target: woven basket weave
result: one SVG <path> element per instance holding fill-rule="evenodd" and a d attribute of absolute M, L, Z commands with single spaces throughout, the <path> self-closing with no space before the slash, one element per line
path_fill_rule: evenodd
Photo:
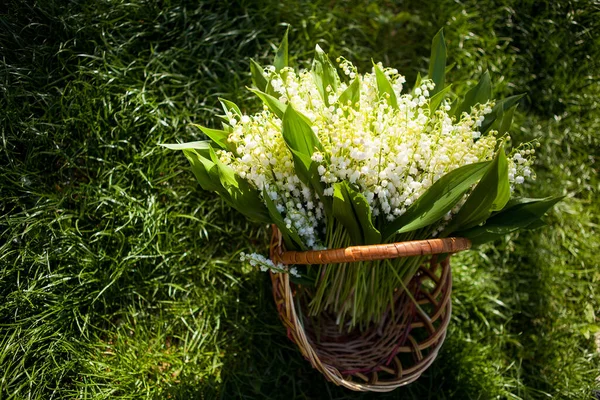
<path fill-rule="evenodd" d="M 450 254 L 470 248 L 470 241 L 463 238 L 433 239 L 381 245 L 357 246 L 340 249 L 302 252 L 284 251 L 280 232 L 274 225 L 270 253 L 272 261 L 287 264 L 328 264 L 413 256 L 431 255 L 429 261 L 422 264 L 408 286 L 419 307 L 402 291 L 394 298 L 393 310 L 408 310 L 408 312 L 387 313 L 382 320 L 365 331 L 346 332 L 339 329 L 334 316 L 325 314 L 315 321 L 305 316 L 306 300 L 297 295 L 300 288 L 291 283 L 288 274 L 271 274 L 274 299 L 281 319 L 291 340 L 296 343 L 304 357 L 331 382 L 355 391 L 387 392 L 415 381 L 434 361 L 444 340 L 451 313 L 450 297 L 452 285 L 449 257 L 440 262 L 435 255 L 445 253 Z"/>

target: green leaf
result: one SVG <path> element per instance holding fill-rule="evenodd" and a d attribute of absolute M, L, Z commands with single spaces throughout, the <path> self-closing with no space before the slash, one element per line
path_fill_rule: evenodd
<path fill-rule="evenodd" d="M 347 193 L 363 234 L 362 243 L 367 245 L 374 244 L 381 244 L 381 234 L 375 227 L 373 223 L 371 208 L 367 200 L 363 194 L 357 191 L 345 181 L 342 182 L 344 189 Z"/>
<path fill-rule="evenodd" d="M 422 79 L 420 72 L 419 73 L 418 71 L 417 76 L 411 93 L 414 95 L 414 90 L 419 87 L 420 87 Z"/>
<path fill-rule="evenodd" d="M 236 178 L 235 171 L 230 167 L 222 163 L 212 148 L 211 146 L 209 149 L 209 155 L 211 159 L 218 167 L 219 177 L 222 184 L 227 190 L 230 187 L 238 188 L 238 181 Z"/>
<path fill-rule="evenodd" d="M 263 223 L 271 223 L 268 212 L 259 195 L 258 191 L 255 189 L 245 180 L 236 175 L 232 168 L 224 164 L 219 160 L 209 142 L 206 141 L 177 144 L 168 144 L 162 146 L 172 149 L 179 150 L 183 150 L 186 157 L 191 162 L 192 170 L 200 185 L 203 189 L 217 192 L 228 204 L 250 219 Z"/>
<path fill-rule="evenodd" d="M 354 211 L 350 197 L 343 184 L 339 182 L 333 185 L 334 192 L 333 195 L 333 204 L 332 211 L 333 217 L 341 223 L 345 227 L 353 245 L 359 245 L 363 244 L 363 237 L 361 228 L 358 221 L 358 218 Z"/>
<path fill-rule="evenodd" d="M 397 98 L 391 84 L 384 73 L 381 69 L 377 64 L 373 63 L 375 69 L 376 75 L 376 79 L 379 93 L 380 97 L 384 97 L 387 101 L 390 106 L 397 110 L 398 109 Z"/>
<path fill-rule="evenodd" d="M 274 63 L 275 68 L 277 72 L 284 68 L 288 66 L 288 35 L 290 27 L 289 24 L 275 56 Z"/>
<path fill-rule="evenodd" d="M 205 140 L 203 141 L 199 141 L 183 143 L 171 144 L 160 144 L 160 146 L 173 150 L 186 150 L 195 149 L 204 151 L 208 152 L 211 146 L 209 141 Z"/>
<path fill-rule="evenodd" d="M 318 45 L 316 45 L 315 52 L 315 56 L 312 67 L 312 74 L 316 85 L 322 97 L 325 104 L 329 107 L 328 93 L 326 89 L 330 85 L 332 89 L 332 93 L 335 93 L 340 83 L 340 78 L 334 66 L 330 61 L 328 57 Z"/>
<path fill-rule="evenodd" d="M 231 205 L 237 210 L 248 218 L 255 221 L 263 223 L 271 223 L 268 212 L 263 203 L 257 190 L 252 187 L 246 180 L 239 177 L 231 167 L 222 163 L 217 156 L 211 146 L 209 150 L 210 159 L 217 165 L 219 179 L 223 188 L 227 192 L 228 196 L 222 196 L 230 201 Z"/>
<path fill-rule="evenodd" d="M 224 190 L 218 177 L 217 166 L 206 156 L 193 149 L 183 149 L 184 154 L 190 163 L 193 173 L 203 190 L 212 191 L 222 193 Z"/>
<path fill-rule="evenodd" d="M 269 196 L 265 189 L 263 192 L 263 199 L 266 205 L 271 220 L 275 223 L 281 232 L 287 250 L 300 250 L 304 251 L 307 249 L 302 240 L 293 227 L 287 229 L 284 219 L 278 210 L 273 200 Z"/>
<path fill-rule="evenodd" d="M 200 185 L 204 190 L 215 191 L 220 193 L 223 189 L 219 179 L 217 165 L 210 159 L 210 151 L 211 147 L 209 141 L 197 141 L 195 142 L 173 144 L 162 144 L 160 145 L 172 150 L 183 150 L 186 157 L 189 161 L 192 167 L 192 171 L 196 177 Z"/>
<path fill-rule="evenodd" d="M 296 174 L 303 183 L 308 186 L 312 186 L 319 196 L 323 198 L 324 184 L 321 180 L 317 170 L 318 166 L 311 158 L 311 157 L 299 151 L 289 148 L 290 151 L 294 160 L 294 166 Z"/>
<path fill-rule="evenodd" d="M 234 151 L 233 147 L 231 143 L 227 142 L 227 137 L 228 139 L 230 133 L 226 131 L 208 128 L 202 126 L 197 124 L 191 124 L 195 127 L 199 129 L 215 143 L 219 148 L 226 150 Z"/>
<path fill-rule="evenodd" d="M 514 199 L 507 203 L 506 207 L 489 219 L 485 226 L 490 227 L 495 226 L 499 227 L 504 226 L 511 226 L 519 228 L 523 228 L 528 227 L 537 220 L 544 216 L 546 212 L 566 196 L 554 196 L 538 199 L 522 198 Z"/>
<path fill-rule="evenodd" d="M 286 109 L 282 121 L 282 135 L 285 141 L 291 149 L 295 150 L 310 157 L 312 156 L 315 150 L 322 150 L 322 147 L 317 137 L 311 127 L 290 104 Z"/>
<path fill-rule="evenodd" d="M 510 197 L 510 189 L 508 179 L 508 164 L 503 145 L 501 145 L 494 160 L 457 214 L 443 233 L 443 235 L 456 230 L 465 230 L 480 224 L 486 220 L 491 215 L 492 211 L 500 210 L 505 206 Z"/>
<path fill-rule="evenodd" d="M 250 61 L 250 65 L 253 85 L 254 84 L 258 90 L 265 92 L 268 82 L 267 76 L 264 73 L 263 69 L 255 60 L 251 58 Z"/>
<path fill-rule="evenodd" d="M 242 113 L 238 106 L 234 103 L 230 101 L 225 99 L 219 98 L 219 100 L 226 114 L 230 112 L 240 117 L 242 116 Z"/>
<path fill-rule="evenodd" d="M 523 228 L 523 229 L 528 230 L 532 230 L 540 228 L 549 225 L 542 219 L 538 219 L 540 220 L 535 221 Z"/>
<path fill-rule="evenodd" d="M 330 196 L 324 196 L 325 183 L 321 181 L 318 171 L 318 163 L 314 162 L 309 156 L 301 153 L 290 148 L 294 162 L 295 170 L 300 180 L 306 185 L 313 188 L 317 194 L 323 205 L 326 216 L 331 214 L 332 201 Z"/>
<path fill-rule="evenodd" d="M 504 151 L 504 147 L 502 144 L 499 149 L 499 155 L 495 158 L 497 159 L 496 192 L 496 196 L 489 209 L 491 212 L 502 210 L 510 199 L 510 183 L 508 177 L 508 163 Z"/>
<path fill-rule="evenodd" d="M 229 189 L 228 188 L 234 208 L 251 220 L 262 223 L 268 224 L 272 221 L 266 208 L 259 195 L 258 191 L 252 187 L 250 185 L 247 181 L 237 176 L 236 175 L 237 186 Z"/>
<path fill-rule="evenodd" d="M 432 97 L 433 96 L 443 90 L 445 86 L 446 60 L 446 46 L 443 33 L 443 29 L 442 27 L 434 37 L 432 41 L 431 54 L 429 68 L 429 78 L 434 82 L 435 86 L 431 93 Z"/>
<path fill-rule="evenodd" d="M 225 122 L 221 122 L 222 128 L 223 128 L 222 130 L 229 133 L 233 132 L 233 128 L 227 123 Z"/>
<path fill-rule="evenodd" d="M 486 115 L 481 127 L 481 132 L 484 134 L 488 132 L 492 128 L 492 124 L 496 121 L 502 118 L 502 116 L 512 108 L 517 106 L 519 102 L 526 94 L 524 93 L 517 95 L 511 96 L 501 100 L 497 101 L 495 105 L 492 109 L 491 113 Z"/>
<path fill-rule="evenodd" d="M 473 247 L 476 246 L 482 245 L 482 244 L 498 240 L 504 237 L 507 234 L 488 233 L 490 232 L 482 232 L 476 235 L 472 234 L 466 231 L 459 232 L 453 233 L 453 236 L 458 237 L 462 237 L 466 238 L 470 240 Z"/>
<path fill-rule="evenodd" d="M 271 111 L 279 118 L 283 118 L 287 106 L 281 102 L 276 98 L 268 94 L 256 89 L 248 88 L 251 92 L 255 94 L 262 100 L 264 104 L 268 106 Z"/>
<path fill-rule="evenodd" d="M 382 230 L 384 241 L 385 242 L 396 233 L 408 232 L 433 224 L 441 218 L 455 206 L 473 184 L 480 180 L 489 168 L 492 162 L 481 162 L 478 163 L 466 165 L 450 172 L 440 178 L 422 195 L 408 209 L 405 213 L 391 222 L 386 224 Z"/>
<path fill-rule="evenodd" d="M 350 84 L 347 88 L 340 96 L 338 100 L 340 105 L 348 105 L 348 102 L 350 102 L 352 108 L 357 108 L 360 100 L 360 82 L 357 76 Z"/>
<path fill-rule="evenodd" d="M 514 113 L 517 107 L 517 105 L 516 105 L 506 111 L 502 116 L 500 121 L 499 122 L 499 126 L 496 128 L 500 136 L 501 135 L 502 135 L 509 131 L 511 127 L 513 121 Z"/>
<path fill-rule="evenodd" d="M 459 118 L 463 112 L 470 113 L 471 107 L 477 104 L 485 104 L 491 97 L 491 82 L 489 72 L 485 71 L 477 85 L 467 92 L 462 102 L 456 111 L 455 115 Z"/>
<path fill-rule="evenodd" d="M 324 206 L 326 214 L 330 214 L 331 208 L 331 201 L 329 197 L 323 195 L 325 187 L 324 183 L 320 180 L 320 176 L 318 172 L 318 164 L 312 160 L 312 156 L 315 150 L 323 150 L 319 140 L 308 123 L 306 117 L 295 111 L 291 105 L 287 107 L 282 120 L 282 135 L 292 155 L 293 160 L 296 173 L 299 178 L 305 185 L 310 186 L 314 189 L 321 200 Z"/>
<path fill-rule="evenodd" d="M 449 115 L 456 115 L 456 110 L 458 109 L 459 105 L 459 99 L 457 96 L 452 102 L 450 106 L 451 106 L 451 108 L 449 112 Z"/>
<path fill-rule="evenodd" d="M 559 201 L 565 197 L 563 195 L 558 197 L 550 197 L 539 199 L 515 199 L 510 201 L 503 210 L 493 215 L 484 225 L 457 232 L 455 235 L 470 238 L 475 246 L 502 237 L 507 234 L 520 229 L 535 229 L 545 225 L 545 222 L 541 220 L 545 213 Z"/>
<path fill-rule="evenodd" d="M 452 85 L 449 85 L 430 98 L 429 105 L 430 113 L 432 114 L 436 111 L 447 94 L 451 89 Z"/>
<path fill-rule="evenodd" d="M 212 161 L 210 153 L 212 148 L 209 141 L 198 141 L 194 142 L 175 144 L 161 144 L 165 147 L 174 150 L 183 150 L 186 157 L 189 160 L 192 167 L 192 171 L 197 179 L 201 187 L 205 190 L 218 192 L 226 201 L 230 203 L 229 199 L 229 195 L 222 185 L 219 177 L 218 166 Z"/>

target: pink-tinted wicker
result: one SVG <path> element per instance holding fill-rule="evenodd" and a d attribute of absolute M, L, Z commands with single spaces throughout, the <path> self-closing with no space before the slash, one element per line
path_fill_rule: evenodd
<path fill-rule="evenodd" d="M 408 310 L 408 312 L 388 312 L 378 323 L 361 332 L 340 330 L 333 315 L 322 315 L 317 320 L 305 316 L 306 299 L 298 295 L 302 288 L 291 283 L 288 274 L 271 274 L 274 299 L 281 319 L 291 340 L 296 343 L 304 357 L 332 383 L 357 391 L 387 392 L 417 380 L 435 359 L 444 340 L 451 313 L 451 302 L 450 298 L 452 283 L 449 256 L 439 262 L 435 254 L 456 252 L 470 248 L 470 241 L 462 238 L 448 238 L 370 246 L 357 246 L 344 249 L 304 252 L 286 252 L 283 248 L 281 234 L 274 225 L 271 243 L 271 259 L 275 262 L 290 264 L 313 263 L 327 264 L 431 254 L 429 261 L 423 264 L 408 286 L 419 307 L 402 290 L 394 299 L 393 310 Z"/>

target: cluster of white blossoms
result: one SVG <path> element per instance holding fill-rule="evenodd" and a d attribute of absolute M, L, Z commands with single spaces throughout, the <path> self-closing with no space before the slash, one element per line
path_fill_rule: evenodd
<path fill-rule="evenodd" d="M 296 267 L 289 268 L 282 264 L 275 264 L 272 260 L 268 259 L 264 256 L 256 253 L 251 254 L 247 254 L 243 252 L 240 255 L 240 259 L 242 262 L 247 261 L 250 265 L 259 267 L 261 271 L 265 272 L 270 270 L 275 273 L 288 273 L 296 277 L 300 277 Z"/>
<path fill-rule="evenodd" d="M 302 183 L 296 174 L 292 157 L 281 135 L 281 120 L 267 110 L 263 111 L 252 116 L 244 116 L 237 120 L 235 116 L 229 114 L 229 122 L 233 127 L 233 131 L 227 140 L 235 144 L 236 155 L 226 151 L 219 151 L 219 157 L 222 162 L 231 166 L 240 177 L 247 180 L 252 184 L 264 195 L 268 195 L 283 216 L 288 229 L 293 226 L 308 247 L 313 248 L 319 247 L 317 240 L 317 228 L 323 217 L 323 206 L 314 193 L 309 187 Z"/>
<path fill-rule="evenodd" d="M 310 71 L 305 70 L 298 73 L 291 68 L 285 68 L 278 72 L 272 66 L 264 69 L 279 102 L 292 105 L 294 109 L 308 118 L 312 129 L 322 144 L 322 150 L 313 154 L 312 160 L 318 163 L 318 173 L 326 186 L 325 195 L 333 195 L 333 183 L 347 181 L 356 186 L 366 197 L 374 216 L 392 220 L 403 214 L 433 183 L 447 173 L 464 165 L 493 159 L 501 139 L 494 130 L 483 136 L 479 130 L 486 115 L 492 112 L 493 102 L 477 105 L 456 117 L 449 115 L 450 105 L 443 101 L 436 111 L 430 112 L 430 94 L 434 87 L 432 81 L 424 80 L 411 93 L 401 94 L 405 78 L 394 69 L 379 67 L 384 72 L 396 96 L 397 107 L 391 107 L 389 96 L 379 94 L 375 70 L 362 76 L 351 63 L 343 59 L 338 59 L 341 70 L 348 76 L 349 83 L 341 82 L 335 90 L 330 86 L 326 87 L 327 107 Z M 282 121 L 265 106 L 262 112 L 249 116 L 227 115 L 233 131 L 227 140 L 235 146 L 235 154 L 225 151 L 219 151 L 220 159 L 274 202 L 289 228 L 293 226 L 309 248 L 322 246 L 317 235 L 324 227 L 323 205 L 312 189 L 303 184 L 295 173 L 293 160 L 282 136 Z M 511 185 L 520 184 L 533 174 L 531 170 L 533 146 L 525 145 L 514 151 L 509 158 L 509 177 Z M 354 79 L 359 79 L 360 95 L 358 103 L 340 104 L 339 97 Z M 449 220 L 463 203 L 459 203 L 444 219 Z"/>

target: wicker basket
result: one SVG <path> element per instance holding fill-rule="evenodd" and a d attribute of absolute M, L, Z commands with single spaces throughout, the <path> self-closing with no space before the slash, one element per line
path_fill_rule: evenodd
<path fill-rule="evenodd" d="M 470 241 L 463 238 L 446 238 L 367 246 L 357 246 L 341 249 L 301 252 L 284 251 L 280 232 L 274 225 L 271 246 L 271 260 L 285 264 L 326 264 L 425 255 L 431 255 L 430 261 L 422 265 L 408 286 L 420 307 L 415 307 L 410 297 L 403 293 L 396 296 L 394 310 L 410 310 L 403 313 L 389 313 L 377 324 L 362 332 L 341 332 L 333 316 L 321 315 L 317 323 L 304 315 L 306 302 L 296 296 L 298 288 L 291 283 L 288 274 L 271 274 L 275 302 L 281 319 L 287 330 L 289 338 L 298 345 L 304 357 L 332 383 L 357 391 L 387 392 L 415 381 L 434 361 L 444 340 L 451 313 L 450 297 L 452 285 L 449 257 L 440 262 L 435 255 L 445 253 L 450 254 L 470 248 Z"/>

